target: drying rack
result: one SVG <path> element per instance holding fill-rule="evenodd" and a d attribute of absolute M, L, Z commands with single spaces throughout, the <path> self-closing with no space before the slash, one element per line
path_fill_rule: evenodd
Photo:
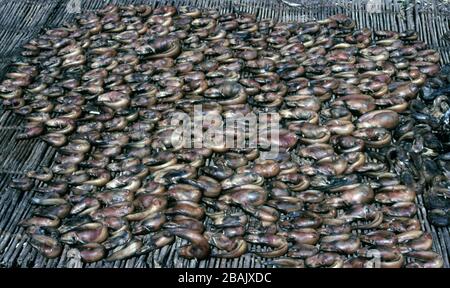
<path fill-rule="evenodd" d="M 450 36 L 450 0 L 361 0 L 357 1 L 329 0 L 284 0 L 292 3 L 292 7 L 279 0 L 184 0 L 176 1 L 126 0 L 0 0 L 0 79 L 2 79 L 11 60 L 20 52 L 21 46 L 47 28 L 57 27 L 80 13 L 101 8 L 109 3 L 122 4 L 148 4 L 153 6 L 168 5 L 180 6 L 185 5 L 214 8 L 222 13 L 243 12 L 255 14 L 258 19 L 269 18 L 280 21 L 322 19 L 334 14 L 343 13 L 355 19 L 358 27 L 367 27 L 373 30 L 388 30 L 401 31 L 412 29 L 417 31 L 420 39 L 426 42 L 430 48 L 437 50 L 442 54 L 441 64 L 450 63 Z M 69 247 L 65 247 L 61 257 L 49 260 L 42 256 L 28 244 L 23 228 L 17 226 L 18 221 L 31 216 L 33 192 L 21 193 L 9 187 L 11 180 L 27 171 L 50 165 L 56 153 L 55 149 L 39 140 L 15 141 L 14 138 L 23 120 L 9 111 L 0 110 L 0 267 L 179 267 L 225 267 L 229 268 L 250 267 L 263 267 L 257 255 L 248 254 L 236 259 L 211 258 L 203 261 L 189 260 L 178 257 L 177 250 L 184 242 L 180 241 L 149 254 L 125 260 L 112 262 L 102 261 L 85 265 L 71 255 Z M 449 267 L 450 243 L 450 228 L 440 228 L 432 226 L 427 219 L 422 197 L 420 194 L 416 200 L 419 208 L 417 216 L 422 224 L 422 229 L 431 233 L 433 237 L 433 250 L 442 255 L 444 260 L 444 267 Z"/>

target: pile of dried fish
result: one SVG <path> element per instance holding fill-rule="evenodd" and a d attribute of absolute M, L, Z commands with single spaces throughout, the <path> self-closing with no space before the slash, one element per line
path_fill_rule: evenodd
<path fill-rule="evenodd" d="M 110 6 L 98 11 L 79 16 L 74 23 L 49 31 L 28 43 L 0 86 L 3 106 L 24 117 L 27 121 L 18 140 L 38 137 L 58 149 L 52 166 L 14 180 L 13 188 L 35 192 L 33 216 L 21 222 L 33 246 L 49 258 L 58 257 L 65 243 L 75 248 L 83 261 L 116 260 L 146 253 L 170 244 L 180 237 L 189 243 L 178 251 L 184 258 L 237 257 L 249 252 L 270 259 L 265 265 L 288 267 L 441 267 L 442 257 L 431 250 L 431 235 L 424 232 L 415 216 L 417 209 L 414 200 L 422 179 L 431 183 L 430 169 L 448 168 L 448 155 L 439 156 L 439 166 L 429 166 L 428 158 L 441 152 L 441 141 L 432 133 L 433 126 L 421 125 L 426 117 L 416 96 L 428 80 L 439 75 L 439 53 L 426 47 L 412 30 L 403 32 L 355 30 L 355 21 L 342 14 L 318 21 L 279 23 L 269 20 L 257 21 L 254 15 L 236 13 L 221 15 L 216 11 L 186 7 Z M 282 125 L 278 138 L 259 143 L 259 148 L 235 148 L 220 144 L 199 148 L 175 146 L 170 140 L 177 129 L 170 120 L 177 112 L 191 114 L 200 103 L 205 115 L 223 117 L 250 113 L 275 113 Z M 267 159 L 262 156 L 262 143 L 280 149 L 275 158 Z M 433 188 L 436 193 L 447 192 L 448 169 Z M 438 98 L 436 107 L 435 113 L 444 113 L 446 98 Z M 410 151 L 415 151 L 417 163 L 410 163 Z M 237 132 L 238 138 L 247 132 L 248 128 Z"/>
<path fill-rule="evenodd" d="M 423 193 L 425 206 L 428 211 L 428 217 L 431 223 L 437 226 L 448 226 L 450 222 L 450 155 L 449 151 L 450 129 L 450 100 L 447 95 L 450 95 L 449 82 L 450 68 L 447 64 L 438 75 L 430 79 L 423 88 L 420 98 L 413 100 L 410 105 L 411 117 L 405 125 L 410 127 L 403 131 L 408 133 L 402 135 L 400 141 L 407 142 L 400 145 L 408 152 L 408 163 L 405 164 L 407 178 L 419 193 Z"/>

